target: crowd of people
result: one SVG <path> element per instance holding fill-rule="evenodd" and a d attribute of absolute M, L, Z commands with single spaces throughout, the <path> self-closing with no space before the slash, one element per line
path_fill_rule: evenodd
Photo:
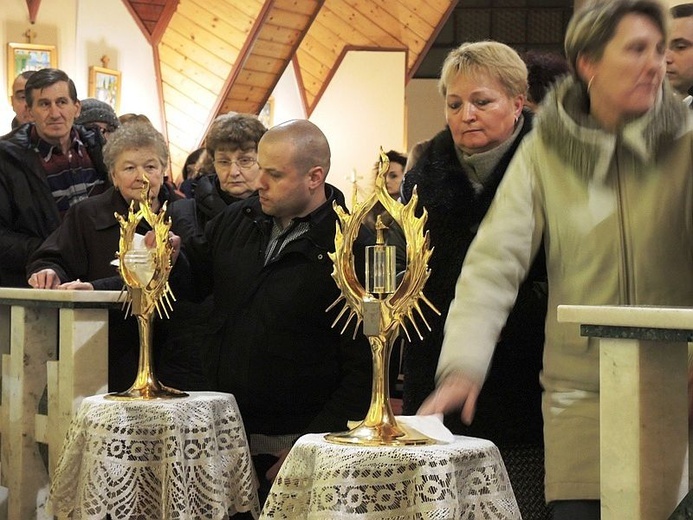
<path fill-rule="evenodd" d="M 441 313 L 423 312 L 432 331 L 403 342 L 403 413 L 442 413 L 452 433 L 491 439 L 500 449 L 522 514 L 525 519 L 594 520 L 599 518 L 599 373 L 597 345 L 555 318 L 558 304 L 693 306 L 692 254 L 693 168 L 690 100 L 693 93 L 693 3 L 667 10 L 656 0 L 593 1 L 574 13 L 565 35 L 565 56 L 533 51 L 524 54 L 495 41 L 465 42 L 447 55 L 438 81 L 446 127 L 405 154 L 390 150 L 387 194 L 407 204 L 417 192 L 419 214 L 425 209 L 433 253 L 425 295 Z M 329 254 L 334 251 L 336 205 L 346 208 L 345 196 L 328 182 L 331 150 L 323 131 L 309 120 L 291 120 L 267 129 L 255 115 L 231 113 L 219 116 L 209 128 L 202 147 L 191 152 L 183 167 L 181 186 L 174 185 L 165 138 L 144 114 L 116 114 L 110 105 L 95 99 L 78 99 L 75 84 L 63 70 L 49 68 L 19 74 L 12 87 L 13 131 L 0 138 L 0 286 L 62 290 L 119 290 L 123 284 L 114 265 L 120 227 L 114 215 L 142 202 L 144 177 L 148 178 L 150 207 L 171 217 L 172 268 L 170 281 L 177 298 L 171 320 L 157 320 L 154 358 L 162 383 L 185 390 L 213 390 L 234 393 L 243 418 L 263 500 L 294 442 L 304 433 L 342 430 L 366 414 L 371 394 L 371 352 L 366 336 L 332 328 L 339 311 L 325 311 L 338 297 Z M 135 380 L 139 343 L 136 323 L 114 312 L 109 328 L 109 391 L 123 391 Z M 389 241 L 399 247 L 398 268 L 404 268 L 406 246 L 396 222 L 389 221 Z M 357 266 L 373 237 L 366 233 L 354 245 Z M 366 228 L 385 214 L 382 206 L 375 208 Z M 143 221 L 138 233 L 151 231 Z"/>

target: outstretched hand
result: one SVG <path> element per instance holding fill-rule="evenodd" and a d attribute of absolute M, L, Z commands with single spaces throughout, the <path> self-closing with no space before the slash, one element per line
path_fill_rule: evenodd
<path fill-rule="evenodd" d="M 418 415 L 444 414 L 461 409 L 461 415 L 462 421 L 466 424 L 470 424 L 474 416 L 477 399 L 482 386 L 474 380 L 461 374 L 454 374 L 445 378 L 423 403 L 417 412 Z"/>
<path fill-rule="evenodd" d="M 169 236 L 168 240 L 172 248 L 171 264 L 174 265 L 179 255 L 181 246 L 181 238 L 173 233 L 169 231 Z M 148 231 L 145 235 L 144 239 L 144 243 L 146 247 L 150 249 L 156 247 L 156 235 L 154 231 Z"/>

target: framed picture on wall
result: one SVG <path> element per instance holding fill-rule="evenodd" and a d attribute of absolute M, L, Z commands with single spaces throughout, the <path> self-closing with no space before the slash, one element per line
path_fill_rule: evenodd
<path fill-rule="evenodd" d="M 121 72 L 119 71 L 95 66 L 90 67 L 88 96 L 105 102 L 112 106 L 117 114 L 119 110 L 121 87 Z"/>
<path fill-rule="evenodd" d="M 259 120 L 262 122 L 265 127 L 269 129 L 273 126 L 274 112 L 274 98 L 270 96 L 266 103 L 258 115 Z"/>
<path fill-rule="evenodd" d="M 8 43 L 7 75 L 8 81 L 8 91 L 11 95 L 14 79 L 21 73 L 27 71 L 32 71 L 50 67 L 53 68 L 57 67 L 57 51 L 55 45 L 45 45 L 25 43 Z"/>

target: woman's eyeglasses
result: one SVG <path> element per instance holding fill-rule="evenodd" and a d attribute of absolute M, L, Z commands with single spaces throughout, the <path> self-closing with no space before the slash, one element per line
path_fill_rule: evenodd
<path fill-rule="evenodd" d="M 249 169 L 254 166 L 258 161 L 254 158 L 250 157 L 242 157 L 236 160 L 222 159 L 214 160 L 214 164 L 216 169 L 227 170 L 234 164 L 241 170 L 245 170 Z"/>

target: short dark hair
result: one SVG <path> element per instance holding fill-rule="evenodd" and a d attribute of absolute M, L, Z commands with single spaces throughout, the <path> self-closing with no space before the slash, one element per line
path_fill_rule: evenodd
<path fill-rule="evenodd" d="M 235 113 L 228 113 L 217 117 L 210 127 L 209 131 L 206 137 L 205 144 L 209 153 L 213 156 L 216 151 L 221 149 L 234 152 L 239 149 L 245 152 L 252 151 L 257 151 L 257 147 L 260 140 L 267 130 L 257 116 L 249 114 Z"/>
<path fill-rule="evenodd" d="M 30 108 L 33 104 L 34 98 L 33 90 L 41 90 L 60 82 L 67 82 L 69 95 L 73 102 L 78 102 L 77 90 L 74 83 L 65 72 L 59 69 L 49 68 L 45 68 L 37 71 L 29 77 L 25 86 L 26 103 Z"/>
<path fill-rule="evenodd" d="M 406 167 L 407 159 L 406 155 L 400 153 L 394 150 L 390 150 L 385 154 L 388 158 L 391 163 L 396 163 L 401 165 L 403 169 Z"/>
<path fill-rule="evenodd" d="M 561 77 L 569 72 L 568 64 L 564 57 L 554 52 L 547 52 L 536 50 L 529 50 L 522 56 L 527 66 L 528 74 L 528 95 L 529 101 L 537 104 L 541 103 L 550 87 Z"/>
<path fill-rule="evenodd" d="M 15 79 L 21 77 L 26 80 L 27 80 L 37 71 L 33 70 L 28 70 L 20 73 Z"/>
<path fill-rule="evenodd" d="M 687 4 L 682 4 L 674 6 L 670 9 L 670 13 L 674 19 L 683 18 L 693 16 L 693 3 L 685 3 Z"/>

